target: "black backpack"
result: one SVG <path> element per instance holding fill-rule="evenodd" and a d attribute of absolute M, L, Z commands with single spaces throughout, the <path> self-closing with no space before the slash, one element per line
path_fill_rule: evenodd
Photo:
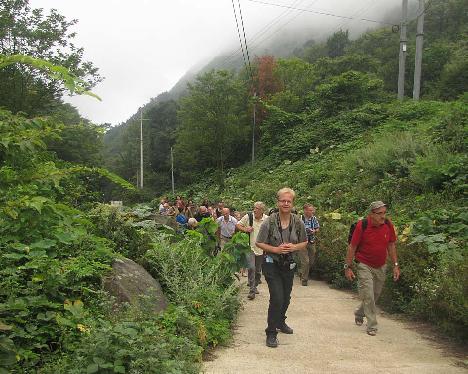
<path fill-rule="evenodd" d="M 362 230 L 361 235 L 363 234 L 366 229 L 368 225 L 368 221 L 366 217 L 365 219 L 359 220 L 358 222 L 354 222 L 350 227 L 348 237 L 348 244 L 351 242 L 353 234 L 357 225 L 359 221 L 362 221 Z M 389 223 L 388 219 L 385 219 L 385 224 L 388 225 Z"/>

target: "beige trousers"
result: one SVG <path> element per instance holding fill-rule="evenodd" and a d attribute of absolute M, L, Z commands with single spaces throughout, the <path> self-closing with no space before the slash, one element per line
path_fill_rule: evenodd
<path fill-rule="evenodd" d="M 311 267 L 312 267 L 315 261 L 316 255 L 316 243 L 307 243 L 307 246 L 305 250 L 298 251 L 299 263 L 299 273 L 301 280 L 308 280 Z"/>
<path fill-rule="evenodd" d="M 367 321 L 367 331 L 373 330 L 377 330 L 376 307 L 376 303 L 382 291 L 385 279 L 386 264 L 380 268 L 374 268 L 359 262 L 357 267 L 358 289 L 361 303 L 355 311 L 356 316 L 366 317 Z"/>

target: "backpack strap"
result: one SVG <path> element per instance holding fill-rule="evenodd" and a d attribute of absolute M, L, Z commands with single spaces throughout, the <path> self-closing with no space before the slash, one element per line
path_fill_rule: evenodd
<path fill-rule="evenodd" d="M 254 226 L 253 225 L 253 212 L 248 212 L 249 224 L 250 227 Z"/>

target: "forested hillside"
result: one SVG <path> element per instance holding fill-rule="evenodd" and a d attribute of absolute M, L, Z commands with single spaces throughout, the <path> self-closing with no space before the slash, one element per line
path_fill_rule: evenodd
<path fill-rule="evenodd" d="M 295 48 L 295 57 L 278 59 L 273 56 L 257 57 L 252 68 L 252 76 L 245 70 L 226 72 L 216 70 L 203 73 L 189 84 L 185 95 L 176 101 L 168 100 L 169 95 L 162 95 L 142 108 L 143 116 L 150 120 L 144 122 L 144 151 L 146 155 L 144 171 L 147 176 L 146 191 L 149 195 L 160 194 L 169 188 L 170 163 L 169 148 L 174 147 L 176 185 L 183 186 L 197 180 L 199 173 L 210 167 L 220 183 L 228 169 L 246 162 L 251 156 L 253 91 L 261 102 L 257 105 L 255 139 L 258 152 L 268 155 L 269 149 L 263 146 L 263 128 L 270 112 L 266 107 L 273 106 L 287 113 L 300 114 L 313 113 L 316 100 L 320 99 L 329 84 L 342 74 L 350 71 L 364 73 L 360 76 L 371 84 L 372 94 L 363 86 L 364 95 L 369 97 L 351 97 L 346 92 L 342 98 L 345 103 L 333 108 L 334 102 L 330 102 L 330 110 L 336 113 L 340 110 L 367 101 L 390 101 L 396 97 L 398 71 L 399 33 L 389 27 L 365 33 L 351 41 L 347 30 L 337 31 L 324 42 L 310 40 L 301 48 Z M 466 54 L 466 0 L 432 1 L 425 14 L 423 74 L 421 95 L 423 99 L 454 100 L 465 91 L 467 84 Z M 134 117 L 121 126 L 114 129 L 106 136 L 106 165 L 136 184 L 139 161 L 139 112 Z M 414 19 L 409 23 L 405 94 L 409 99 L 412 95 L 416 23 Z M 200 137 L 198 132 L 205 131 L 207 125 L 211 129 Z M 205 102 L 196 102 L 199 96 L 204 97 Z M 186 139 L 192 139 L 188 145 Z M 349 83 L 342 81 L 343 86 Z"/>
<path fill-rule="evenodd" d="M 321 276 L 339 287 L 349 287 L 341 272 L 348 225 L 365 212 L 369 201 L 381 199 L 389 203 L 400 237 L 401 262 L 405 264 L 403 281 L 387 288 L 383 303 L 392 309 L 430 320 L 449 333 L 466 338 L 462 326 L 467 326 L 466 301 L 466 257 L 467 217 L 465 212 L 467 104 L 466 90 L 468 86 L 467 1 L 431 1 L 425 13 L 422 101 L 412 101 L 415 40 L 415 20 L 410 21 L 404 102 L 396 101 L 399 34 L 388 27 L 370 31 L 351 41 L 346 30 L 336 32 L 323 43 L 309 41 L 289 58 L 261 57 L 256 59 L 251 74 L 247 69 L 236 72 L 214 70 L 201 74 L 188 86 L 186 94 L 176 102 L 158 102 L 154 107 L 173 109 L 173 122 L 165 114 L 157 118 L 144 111 L 145 118 L 154 118 L 146 126 L 146 174 L 155 175 L 164 174 L 168 184 L 152 184 L 151 179 L 142 193 L 148 196 L 160 195 L 169 191 L 169 146 L 174 147 L 176 189 L 179 193 L 194 199 L 224 200 L 237 209 L 249 209 L 254 201 L 261 200 L 273 205 L 276 190 L 285 185 L 292 187 L 299 193 L 299 204 L 307 201 L 317 205 L 324 226 L 318 268 Z M 132 155 L 133 165 L 125 171 L 134 178 L 138 163 L 137 142 L 119 142 L 121 162 L 125 151 Z M 257 160 L 251 165 L 252 114 L 255 102 L 256 108 L 255 147 Z M 136 117 L 122 132 L 136 138 L 138 122 Z M 166 143 L 154 148 L 153 136 Z M 165 128 L 160 124 L 164 119 L 170 125 Z M 111 161 L 116 155 L 108 154 Z"/>

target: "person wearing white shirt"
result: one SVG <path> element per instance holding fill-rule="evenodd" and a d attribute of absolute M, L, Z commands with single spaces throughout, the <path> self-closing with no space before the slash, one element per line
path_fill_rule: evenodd
<path fill-rule="evenodd" d="M 223 215 L 217 219 L 218 231 L 217 230 L 221 250 L 223 249 L 225 244 L 231 239 L 235 231 L 238 221 L 234 217 L 230 215 L 230 209 L 224 207 L 222 211 Z"/>

